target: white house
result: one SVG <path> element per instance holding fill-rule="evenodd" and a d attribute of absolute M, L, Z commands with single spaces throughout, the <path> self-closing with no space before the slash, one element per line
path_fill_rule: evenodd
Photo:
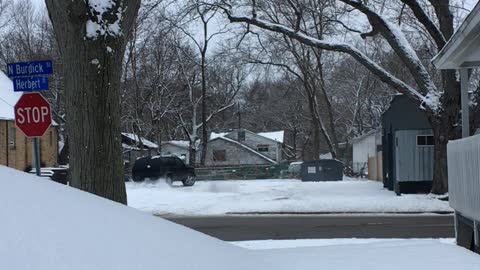
<path fill-rule="evenodd" d="M 469 93 L 470 81 L 469 74 L 471 70 L 480 68 L 480 1 L 432 62 L 439 69 L 451 69 L 459 71 L 461 84 L 462 122 L 462 139 L 448 142 L 448 171 L 449 201 L 450 205 L 455 211 L 456 238 L 457 244 L 472 250 L 480 251 L 480 197 L 478 193 L 480 189 L 480 162 L 480 135 L 470 136 L 469 117 L 469 110 L 470 102 Z"/>
<path fill-rule="evenodd" d="M 174 141 L 169 141 L 161 143 L 161 154 L 164 155 L 173 155 L 177 156 L 183 160 L 187 164 L 189 164 L 190 160 L 189 142 L 188 141 L 184 141 L 172 140 Z"/>
<path fill-rule="evenodd" d="M 369 158 L 376 157 L 379 150 L 382 144 L 381 132 L 379 128 L 366 133 L 351 140 L 353 156 L 352 154 L 352 168 L 354 172 L 359 173 L 363 169 L 366 173 L 368 170 L 368 166 Z"/>
<path fill-rule="evenodd" d="M 255 133 L 245 129 L 237 129 L 227 133 L 217 133 L 211 132 L 208 144 L 205 162 L 206 166 L 232 166 L 255 165 L 274 165 L 286 160 L 286 151 L 284 141 L 284 131 Z"/>

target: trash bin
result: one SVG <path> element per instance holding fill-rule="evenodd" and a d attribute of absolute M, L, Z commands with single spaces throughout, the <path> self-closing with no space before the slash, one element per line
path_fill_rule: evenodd
<path fill-rule="evenodd" d="M 343 163 L 337 160 L 329 159 L 324 159 L 326 160 L 321 160 L 307 161 L 302 164 L 301 171 L 301 177 L 302 181 L 339 181 L 343 180 L 343 170 L 344 166 Z"/>

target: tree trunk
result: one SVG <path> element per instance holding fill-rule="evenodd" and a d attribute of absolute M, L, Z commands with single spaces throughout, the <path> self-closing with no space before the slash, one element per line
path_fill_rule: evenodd
<path fill-rule="evenodd" d="M 120 128 L 120 81 L 122 61 L 126 44 L 125 40 L 138 11 L 140 0 L 120 1 L 115 1 L 114 6 L 103 14 L 103 18 L 107 18 L 112 22 L 117 20 L 118 12 L 122 16 L 120 25 L 123 33 L 115 35 L 106 33 L 93 36 L 86 31 L 87 21 L 99 23 L 98 18 L 86 1 L 45 0 L 56 36 L 64 66 L 67 125 L 66 124 L 69 141 L 71 186 L 125 204 L 127 200 L 124 180 Z"/>
<path fill-rule="evenodd" d="M 315 109 L 314 107 L 315 105 L 313 100 L 309 99 L 308 104 L 309 102 L 309 108 L 311 119 L 311 134 L 313 134 L 313 138 L 311 139 L 309 143 L 304 143 L 304 152 L 303 157 L 305 161 L 318 159 L 320 155 L 320 131 L 319 124 L 316 118 Z M 308 150 L 305 149 L 307 145 L 311 145 Z"/>
<path fill-rule="evenodd" d="M 441 138 L 445 138 L 445 133 L 443 127 L 438 127 L 434 129 L 434 138 L 435 142 L 434 151 L 434 169 L 433 178 L 434 180 L 432 184 L 432 193 L 437 194 L 445 194 L 448 190 L 448 180 L 447 157 L 447 140 Z"/>
<path fill-rule="evenodd" d="M 201 73 L 202 81 L 202 133 L 201 162 L 200 160 L 201 165 L 204 165 L 207 151 L 208 136 L 207 123 L 206 92 L 206 87 L 207 89 L 206 82 L 206 51 L 205 49 L 202 53 Z"/>
<path fill-rule="evenodd" d="M 434 131 L 435 146 L 434 155 L 434 171 L 432 187 L 432 193 L 437 194 L 444 194 L 448 192 L 448 175 L 447 152 L 447 146 L 448 140 L 456 139 L 460 138 L 460 130 L 456 129 L 455 126 L 459 121 L 460 101 L 460 85 L 456 78 L 455 71 L 449 70 L 447 71 L 442 71 L 442 83 L 444 90 L 441 101 L 444 106 L 439 115 L 430 115 L 429 118 L 431 124 Z"/>

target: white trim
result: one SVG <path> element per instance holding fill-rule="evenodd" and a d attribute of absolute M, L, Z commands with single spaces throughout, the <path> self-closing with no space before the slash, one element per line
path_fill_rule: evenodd
<path fill-rule="evenodd" d="M 432 60 L 432 64 L 438 69 L 457 69 L 463 65 L 463 63 L 458 63 L 457 58 L 461 57 L 470 47 L 473 41 L 479 38 L 478 31 L 480 27 L 480 1 L 470 13 L 462 24 L 446 44 L 436 56 Z"/>

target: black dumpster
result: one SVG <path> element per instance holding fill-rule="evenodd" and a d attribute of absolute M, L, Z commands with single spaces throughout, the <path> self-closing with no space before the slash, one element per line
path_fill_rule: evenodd
<path fill-rule="evenodd" d="M 301 175 L 302 181 L 341 181 L 343 178 L 343 170 L 344 166 L 343 163 L 337 160 L 329 159 L 325 159 L 323 160 L 306 161 L 302 164 L 301 171 Z"/>

